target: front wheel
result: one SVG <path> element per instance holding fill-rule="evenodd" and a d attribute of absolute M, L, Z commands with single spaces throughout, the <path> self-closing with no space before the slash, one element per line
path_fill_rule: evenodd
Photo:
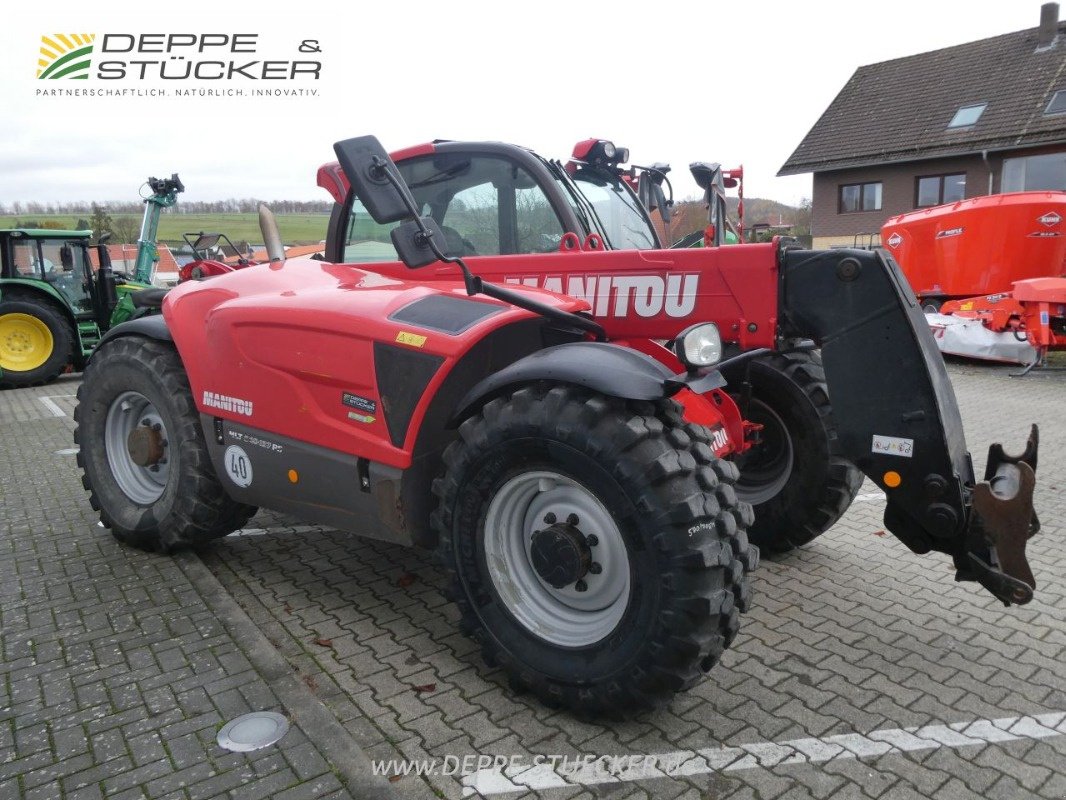
<path fill-rule="evenodd" d="M 165 552 L 205 543 L 239 529 L 257 509 L 232 500 L 225 492 L 214 471 L 184 368 L 176 350 L 165 344 L 129 335 L 105 343 L 95 352 L 86 369 L 75 410 L 75 441 L 79 446 L 78 461 L 93 509 L 99 511 L 101 521 L 121 542 L 146 550 Z"/>
<path fill-rule="evenodd" d="M 486 662 L 503 667 L 515 688 L 530 689 L 546 703 L 590 715 L 626 716 L 662 705 L 710 669 L 736 635 L 740 615 L 750 604 L 749 573 L 758 559 L 745 534 L 752 510 L 734 494 L 735 467 L 714 457 L 704 428 L 684 423 L 674 402 L 632 404 L 570 387 L 532 386 L 493 400 L 460 427 L 460 437 L 445 453 L 446 474 L 433 486 L 441 501 L 434 519 L 440 538 L 440 557 L 451 579 L 451 592 L 461 611 L 463 630 L 480 643 Z"/>
<path fill-rule="evenodd" d="M 862 485 L 863 473 L 841 454 L 820 354 L 814 350 L 785 353 L 772 353 L 726 375 L 735 398 L 749 421 L 762 425 L 761 442 L 733 460 L 741 471 L 736 490 L 741 499 L 754 505 L 755 521 L 749 531 L 750 540 L 768 553 L 782 553 L 808 543 L 831 527 L 846 511 Z M 744 396 L 744 382 L 750 382 L 750 398 Z"/>
<path fill-rule="evenodd" d="M 0 301 L 0 387 L 15 388 L 47 383 L 59 376 L 72 361 L 73 335 L 71 325 L 54 303 L 39 297 L 20 295 Z"/>

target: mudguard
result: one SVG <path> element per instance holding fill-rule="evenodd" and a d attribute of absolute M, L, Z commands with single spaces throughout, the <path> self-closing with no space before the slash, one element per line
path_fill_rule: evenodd
<path fill-rule="evenodd" d="M 107 341 L 124 336 L 130 336 L 137 335 L 160 341 L 172 342 L 173 338 L 164 318 L 159 315 L 150 315 L 136 318 L 122 323 L 111 328 L 101 339 L 97 349 Z"/>
<path fill-rule="evenodd" d="M 478 406 L 510 387 L 541 380 L 570 384 L 627 400 L 655 400 L 674 394 L 666 385 L 674 376 L 665 365 L 645 354 L 617 345 L 595 342 L 575 342 L 550 347 L 527 356 L 482 380 L 465 394 L 452 419 L 453 425 L 465 418 Z"/>
<path fill-rule="evenodd" d="M 449 422 L 453 428 L 487 401 L 511 388 L 538 381 L 547 381 L 578 386 L 621 399 L 650 401 L 672 397 L 683 406 L 685 420 L 709 427 L 714 431 L 714 448 L 717 455 L 723 457 L 743 449 L 739 412 L 727 394 L 717 391 L 726 384 L 720 373 L 713 371 L 697 375 L 676 374 L 658 358 L 627 346 L 587 341 L 580 341 L 553 346 L 530 354 L 481 380 L 461 400 Z"/>

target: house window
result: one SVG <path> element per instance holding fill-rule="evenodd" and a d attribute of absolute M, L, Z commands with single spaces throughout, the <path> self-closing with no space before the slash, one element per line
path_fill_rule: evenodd
<path fill-rule="evenodd" d="M 916 207 L 927 207 L 956 202 L 965 199 L 965 191 L 966 175 L 962 173 L 945 175 L 923 176 L 916 178 Z"/>
<path fill-rule="evenodd" d="M 846 184 L 840 186 L 839 213 L 849 213 L 865 211 L 876 211 L 882 209 L 882 182 L 871 182 L 859 184 Z"/>
<path fill-rule="evenodd" d="M 1003 166 L 1001 191 L 1006 192 L 1034 190 L 1066 190 L 1066 152 L 1025 157 L 1004 159 Z"/>
<path fill-rule="evenodd" d="M 981 103 L 960 107 L 957 111 L 948 125 L 948 128 L 955 128 L 970 127 L 976 124 L 982 115 L 988 103 Z"/>
<path fill-rule="evenodd" d="M 1050 115 L 1066 113 L 1066 90 L 1060 90 L 1055 93 L 1044 112 L 1045 115 Z"/>

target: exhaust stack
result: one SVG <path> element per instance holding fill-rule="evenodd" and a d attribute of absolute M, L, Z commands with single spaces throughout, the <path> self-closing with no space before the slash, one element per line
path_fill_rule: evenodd
<path fill-rule="evenodd" d="M 260 229 L 264 239 L 264 245 L 270 262 L 280 262 L 286 259 L 285 251 L 274 214 L 265 203 L 260 203 L 258 207 L 259 223 Z"/>

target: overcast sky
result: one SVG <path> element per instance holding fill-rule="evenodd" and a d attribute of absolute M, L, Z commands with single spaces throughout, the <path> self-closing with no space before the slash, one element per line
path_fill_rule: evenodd
<path fill-rule="evenodd" d="M 436 138 L 504 140 L 532 147 L 547 156 L 566 157 L 574 142 L 595 135 L 629 147 L 635 163 L 669 162 L 679 197 L 697 193 L 686 166 L 696 159 L 746 167 L 745 194 L 795 203 L 811 193 L 811 176 L 773 176 L 858 66 L 1038 25 L 1040 3 L 1036 0 L 982 3 L 903 0 L 887 3 L 764 0 L 760 2 L 535 2 L 332 2 L 301 0 L 275 15 L 269 4 L 194 0 L 172 3 L 51 1 L 29 13 L 5 14 L 0 46 L 0 201 L 128 200 L 147 176 L 180 172 L 190 201 L 236 197 L 326 199 L 314 182 L 318 165 L 333 158 L 331 144 L 339 139 L 372 132 L 391 150 Z M 319 81 L 169 81 L 35 80 L 37 51 L 42 33 L 91 32 L 102 33 L 259 33 L 257 54 L 234 59 L 322 59 Z M 318 89 L 318 97 L 289 98 L 59 98 L 34 96 L 39 88 L 150 88 L 173 86 Z M 296 47 L 308 38 L 317 40 L 322 53 L 302 56 Z"/>

